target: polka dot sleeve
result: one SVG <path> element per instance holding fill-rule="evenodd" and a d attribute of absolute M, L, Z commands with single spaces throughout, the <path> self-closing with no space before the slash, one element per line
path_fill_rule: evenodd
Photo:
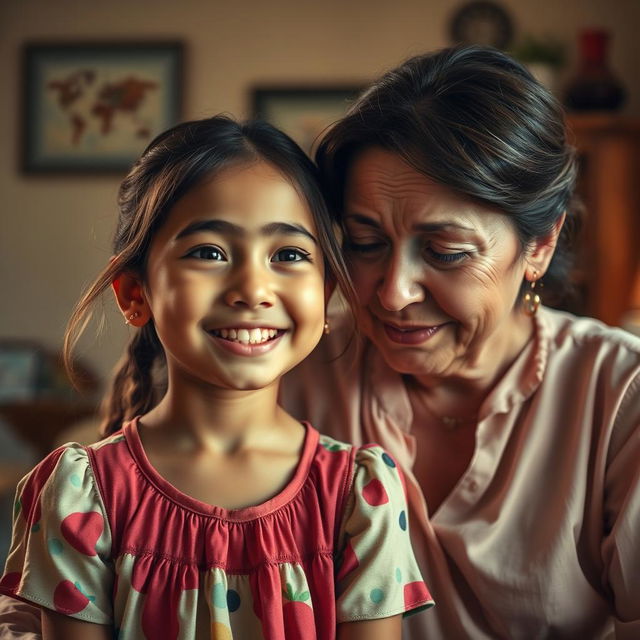
<path fill-rule="evenodd" d="M 375 619 L 422 610 L 434 604 L 420 573 L 411 547 L 403 477 L 395 462 L 380 446 L 361 447 L 356 455 L 354 477 L 341 531 L 338 549 L 336 584 L 337 598 L 337 623 L 344 622 Z"/>
<path fill-rule="evenodd" d="M 79 619 L 100 624 L 109 624 L 112 620 L 111 596 L 113 589 L 114 573 L 108 559 L 111 551 L 111 538 L 103 504 L 98 492 L 86 452 L 80 445 L 72 444 L 53 451 L 18 484 L 14 513 L 12 546 L 0 585 L 0 592 Z"/>

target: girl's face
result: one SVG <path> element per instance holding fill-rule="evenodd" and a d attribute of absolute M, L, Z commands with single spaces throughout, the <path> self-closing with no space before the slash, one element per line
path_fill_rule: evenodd
<path fill-rule="evenodd" d="M 462 198 L 444 186 L 431 182 L 396 155 L 376 148 L 363 151 L 353 162 L 346 186 L 344 219 L 346 227 L 350 268 L 361 306 L 359 314 L 363 331 L 372 340 L 391 367 L 400 372 L 417 376 L 441 376 L 477 370 L 481 355 L 490 351 L 497 360 L 515 328 L 529 330 L 528 319 L 514 305 L 527 267 L 516 233 L 506 215 Z"/>
<path fill-rule="evenodd" d="M 271 385 L 309 354 L 322 336 L 325 306 L 323 261 L 312 216 L 305 202 L 278 170 L 263 161 L 225 169 L 190 190 L 171 210 L 166 221 L 153 239 L 149 252 L 144 297 L 166 355 L 170 382 L 178 376 L 184 380 L 229 389 L 258 389 Z"/>

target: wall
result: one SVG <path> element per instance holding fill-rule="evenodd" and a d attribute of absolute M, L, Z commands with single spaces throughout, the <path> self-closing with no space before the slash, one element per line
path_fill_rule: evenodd
<path fill-rule="evenodd" d="M 118 179 L 114 177 L 27 177 L 17 172 L 20 44 L 37 39 L 113 39 L 180 38 L 187 44 L 184 116 L 191 119 L 226 110 L 240 117 L 248 115 L 248 88 L 255 83 L 363 83 L 409 55 L 448 44 L 446 23 L 458 3 L 445 0 L 409 0 L 391 3 L 380 0 L 283 0 L 234 2 L 153 0 L 94 2 L 66 0 L 6 0 L 0 4 L 0 85 L 4 89 L 0 108 L 0 192 L 2 196 L 0 212 L 0 337 L 31 337 L 58 349 L 66 320 L 77 295 L 108 258 Z M 502 0 L 515 22 L 519 33 L 552 34 L 573 46 L 578 28 L 596 25 L 610 29 L 613 34 L 611 65 L 631 92 L 625 112 L 640 115 L 640 79 L 635 68 L 637 61 L 633 56 L 640 17 L 640 3 L 635 0 L 542 0 Z M 107 300 L 107 330 L 102 337 L 85 341 L 82 349 L 99 374 L 105 377 L 124 345 L 127 331 Z"/>

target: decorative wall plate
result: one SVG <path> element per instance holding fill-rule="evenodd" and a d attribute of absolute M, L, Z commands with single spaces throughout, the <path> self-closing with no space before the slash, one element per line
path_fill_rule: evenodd
<path fill-rule="evenodd" d="M 487 0 L 475 0 L 462 6 L 453 14 L 450 24 L 450 36 L 454 43 L 486 45 L 501 49 L 506 49 L 512 41 L 513 35 L 513 24 L 508 12 L 498 3 Z"/>

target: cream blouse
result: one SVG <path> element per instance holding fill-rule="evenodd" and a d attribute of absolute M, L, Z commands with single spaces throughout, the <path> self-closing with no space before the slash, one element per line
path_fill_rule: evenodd
<path fill-rule="evenodd" d="M 311 356 L 288 377 L 282 394 L 285 406 L 329 435 L 358 444 L 369 441 L 379 442 L 404 466 L 408 480 L 414 549 L 437 606 L 430 613 L 406 619 L 405 637 L 414 640 L 441 638 L 527 638 L 608 638 L 640 638 L 640 340 L 627 332 L 553 310 L 540 309 L 532 339 L 483 404 L 471 465 L 435 513 L 430 513 L 413 475 L 416 446 L 411 430 L 413 418 L 407 391 L 399 374 L 388 368 L 370 344 L 356 357 L 351 351 L 336 359 L 346 343 L 343 331 L 334 331 Z"/>

